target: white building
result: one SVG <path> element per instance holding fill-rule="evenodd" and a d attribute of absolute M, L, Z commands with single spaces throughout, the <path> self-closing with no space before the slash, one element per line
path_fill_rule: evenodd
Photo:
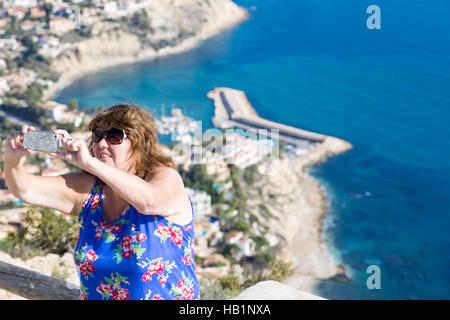
<path fill-rule="evenodd" d="M 25 31 L 30 31 L 35 30 L 36 26 L 39 24 L 38 21 L 26 20 L 22 22 L 21 22 L 20 26 L 21 30 L 27 32 Z"/>
<path fill-rule="evenodd" d="M 14 37 L 9 37 L 11 38 L 4 38 L 0 39 L 0 50 L 9 50 L 16 51 L 18 50 L 20 45 Z"/>
<path fill-rule="evenodd" d="M 9 74 L 3 77 L 7 80 L 10 87 L 18 86 L 22 88 L 23 89 L 25 89 L 35 81 L 37 77 L 37 73 L 32 70 L 28 69 L 21 68 L 19 71 L 13 74 Z"/>
<path fill-rule="evenodd" d="M 59 35 L 63 34 L 75 29 L 76 26 L 74 21 L 68 19 L 64 17 L 57 17 L 51 19 L 49 24 L 50 30 L 51 33 Z"/>
<path fill-rule="evenodd" d="M 226 243 L 229 244 L 233 244 L 237 246 L 242 254 L 246 256 L 251 256 L 254 254 L 255 250 L 255 246 L 254 242 L 241 231 L 234 231 L 229 234 L 226 239 Z"/>
<path fill-rule="evenodd" d="M 70 45 L 66 43 L 67 44 L 61 44 L 58 38 L 57 37 L 45 36 L 41 36 L 38 41 L 39 45 L 40 45 L 39 54 L 49 57 L 54 58 L 59 55 L 62 51 Z"/>
<path fill-rule="evenodd" d="M 212 203 L 210 195 L 203 191 L 195 190 L 190 188 L 186 188 L 186 190 L 191 199 L 194 212 L 194 218 L 195 220 L 199 220 L 203 218 L 203 217 L 212 213 L 212 209 L 211 204 Z"/>
<path fill-rule="evenodd" d="M 38 1 L 36 0 L 3 0 L 3 4 L 5 8 L 13 7 L 18 6 L 25 8 L 30 8 L 38 5 Z"/>
<path fill-rule="evenodd" d="M 261 161 L 269 154 L 271 154 L 274 149 L 274 142 L 270 139 L 257 139 L 244 137 L 236 133 L 230 133 L 226 132 L 226 141 L 227 141 L 222 150 L 222 156 L 227 163 L 231 163 L 241 168 L 241 169 Z"/>
<path fill-rule="evenodd" d="M 1 77 L 0 78 L 0 95 L 2 95 L 10 90 L 9 85 L 8 87 L 8 82 L 5 78 Z"/>

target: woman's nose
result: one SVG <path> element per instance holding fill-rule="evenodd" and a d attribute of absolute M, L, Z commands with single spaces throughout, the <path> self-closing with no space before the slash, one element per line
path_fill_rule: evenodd
<path fill-rule="evenodd" d="M 105 141 L 105 137 L 103 137 L 97 144 L 99 148 L 109 147 L 108 146 L 108 144 L 106 140 Z"/>

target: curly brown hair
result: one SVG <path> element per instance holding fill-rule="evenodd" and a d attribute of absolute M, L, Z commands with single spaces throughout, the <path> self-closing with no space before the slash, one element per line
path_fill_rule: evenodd
<path fill-rule="evenodd" d="M 127 136 L 132 141 L 132 156 L 135 162 L 136 175 L 142 177 L 149 173 L 153 173 L 154 169 L 162 165 L 175 169 L 176 165 L 174 161 L 170 156 L 164 155 L 159 146 L 157 138 L 157 130 L 155 122 L 151 112 L 147 112 L 142 108 L 137 106 L 125 104 L 119 104 L 103 110 L 91 120 L 88 127 L 91 132 L 100 127 L 105 130 L 115 128 L 124 130 Z M 89 144 L 89 150 L 93 156 L 92 138 Z"/>

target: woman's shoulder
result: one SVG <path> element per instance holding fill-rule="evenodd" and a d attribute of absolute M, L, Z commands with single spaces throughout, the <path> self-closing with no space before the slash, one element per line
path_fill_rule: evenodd
<path fill-rule="evenodd" d="M 172 211 L 174 213 L 166 216 L 167 220 L 182 225 L 189 223 L 192 219 L 192 212 L 191 203 L 184 184 L 182 177 L 176 169 L 166 166 L 159 166 L 153 170 L 151 174 L 146 177 L 146 182 L 153 183 L 164 186 L 163 190 L 170 190 L 161 201 L 161 202 L 168 211 Z M 170 209 L 166 208 L 170 202 Z"/>
<path fill-rule="evenodd" d="M 162 166 L 155 167 L 151 172 L 146 174 L 145 179 L 146 181 L 150 181 L 156 177 L 158 178 L 161 177 L 181 177 L 177 170 L 173 168 L 167 166 L 161 165 Z"/>

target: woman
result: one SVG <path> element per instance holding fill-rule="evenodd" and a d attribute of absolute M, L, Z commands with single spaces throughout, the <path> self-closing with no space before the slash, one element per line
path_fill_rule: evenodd
<path fill-rule="evenodd" d="M 88 147 L 81 139 L 72 139 L 65 130 L 54 130 L 59 133 L 65 152 L 49 153 L 78 167 L 82 171 L 54 177 L 29 175 L 24 168 L 25 156 L 33 151 L 23 149 L 23 134 L 34 129 L 23 126 L 22 132 L 15 132 L 8 136 L 5 151 L 5 176 L 10 191 L 21 200 L 33 205 L 49 207 L 65 213 L 76 214 L 81 225 L 79 237 L 74 255 L 81 284 L 81 299 L 199 299 L 199 286 L 193 261 L 194 253 L 193 206 L 182 181 L 171 158 L 163 155 L 158 148 L 155 122 L 151 115 L 142 109 L 131 105 L 116 105 L 99 113 L 88 125 L 93 137 Z"/>

